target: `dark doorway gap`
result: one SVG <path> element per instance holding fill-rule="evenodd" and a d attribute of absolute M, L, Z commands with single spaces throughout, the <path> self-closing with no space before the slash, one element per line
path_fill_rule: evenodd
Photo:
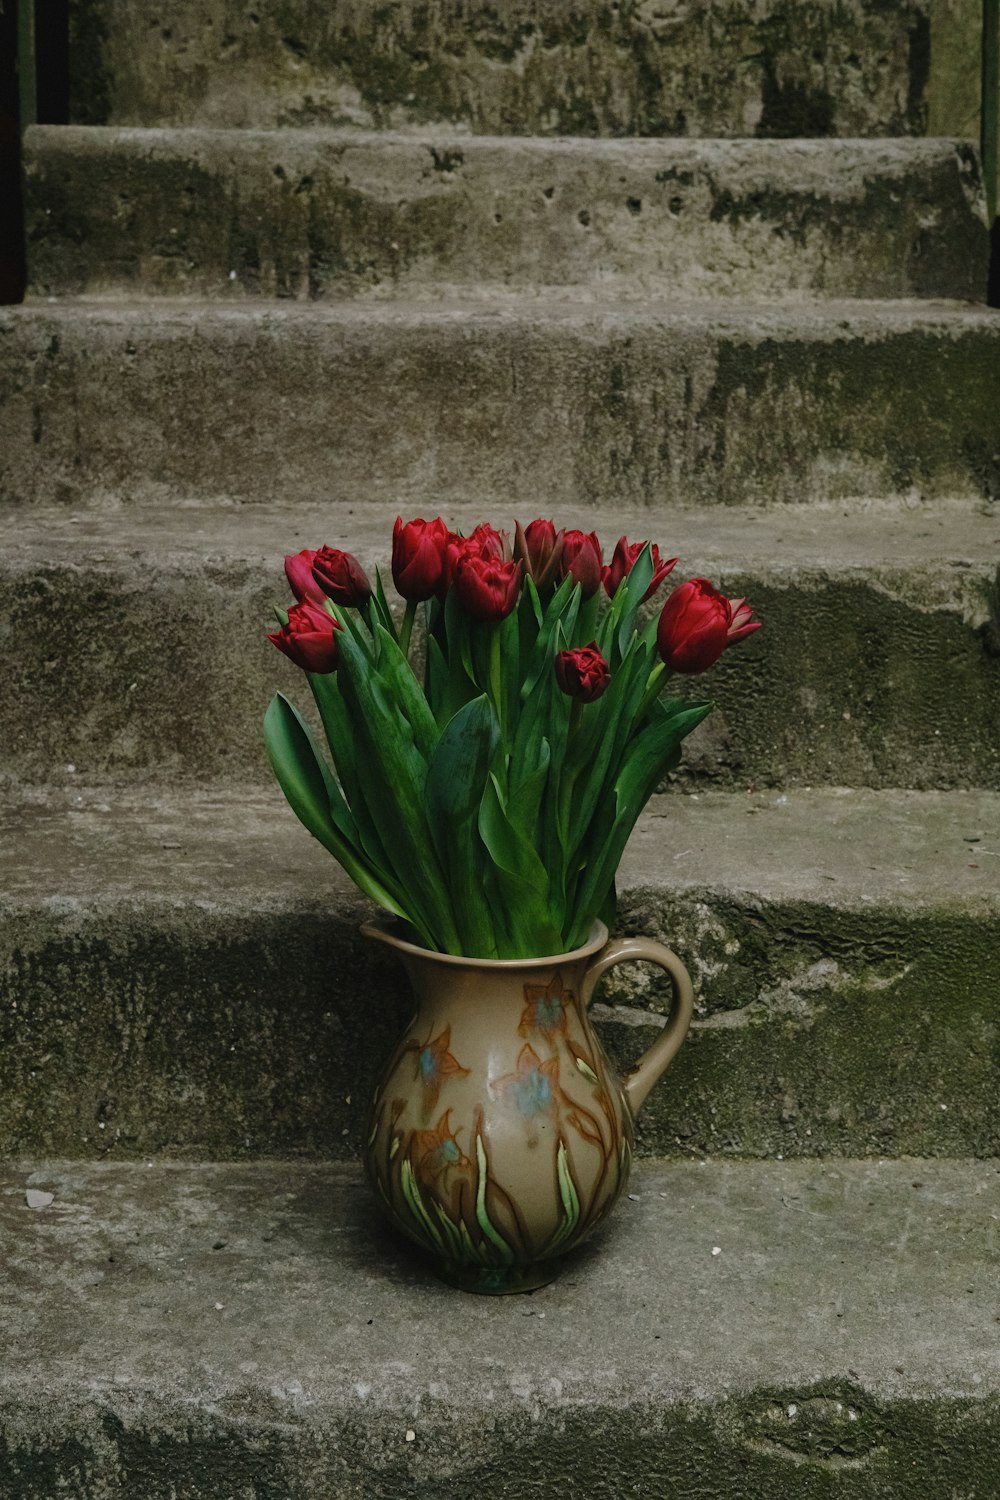
<path fill-rule="evenodd" d="M 69 123 L 69 99 L 70 95 L 69 0 L 35 0 L 35 23 L 37 118 L 40 123 L 61 125 Z"/>
<path fill-rule="evenodd" d="M 0 305 L 18 302 L 23 299 L 25 279 L 23 212 L 20 167 L 20 116 L 17 37 L 18 23 L 16 0 L 0 0 Z"/>
<path fill-rule="evenodd" d="M 41 123 L 66 124 L 69 119 L 69 0 L 34 0 L 35 59 L 20 55 L 19 0 L 0 0 L 0 305 L 22 301 L 26 281 L 21 143 L 25 67 L 34 69 L 36 116 Z"/>

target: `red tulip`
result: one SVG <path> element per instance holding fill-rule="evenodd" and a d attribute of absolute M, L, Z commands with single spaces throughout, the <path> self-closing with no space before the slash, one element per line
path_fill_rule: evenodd
<path fill-rule="evenodd" d="M 515 556 L 524 562 L 526 572 L 533 580 L 537 588 L 541 590 L 551 583 L 562 556 L 564 539 L 564 531 L 557 531 L 552 520 L 535 519 L 524 529 L 519 522 L 515 524 Z"/>
<path fill-rule="evenodd" d="M 313 576 L 323 593 L 341 605 L 359 607 L 365 604 L 373 593 L 369 579 L 355 556 L 347 552 L 324 546 L 315 554 L 313 564 Z"/>
<path fill-rule="evenodd" d="M 313 576 L 313 565 L 318 553 L 312 549 L 304 549 L 297 554 L 285 556 L 284 569 L 288 582 L 297 601 L 309 600 L 321 604 L 325 596 Z"/>
<path fill-rule="evenodd" d="M 511 560 L 512 556 L 508 534 L 498 530 L 488 523 L 480 523 L 465 541 L 468 548 L 482 556 L 506 562 Z"/>
<path fill-rule="evenodd" d="M 480 523 L 468 537 L 455 533 L 450 533 L 444 551 L 443 571 L 438 593 L 442 597 L 453 584 L 458 564 L 464 557 L 471 556 L 507 562 L 512 558 L 508 535 L 499 531 L 488 523 Z"/>
<path fill-rule="evenodd" d="M 293 606 L 288 612 L 288 621 L 281 631 L 269 634 L 268 639 L 298 666 L 307 671 L 317 673 L 331 673 L 337 669 L 337 649 L 334 633 L 339 627 L 325 608 L 307 600 Z"/>
<path fill-rule="evenodd" d="M 581 586 L 583 600 L 589 599 L 599 590 L 602 579 L 603 563 L 601 546 L 596 533 L 586 534 L 578 530 L 566 530 L 564 536 L 560 573 L 561 579 L 570 576 Z"/>
<path fill-rule="evenodd" d="M 598 649 L 596 641 L 592 641 L 588 646 L 558 652 L 555 658 L 555 672 L 559 686 L 564 693 L 583 703 L 591 703 L 601 696 L 610 684 L 611 678 L 610 668 Z"/>
<path fill-rule="evenodd" d="M 441 582 L 445 551 L 451 535 L 443 520 L 424 521 L 418 518 L 406 524 L 397 516 L 393 533 L 392 572 L 395 585 L 402 598 L 412 601 L 427 600 L 436 593 Z"/>
<path fill-rule="evenodd" d="M 631 571 L 646 544 L 642 542 L 629 543 L 623 535 L 616 545 L 611 563 L 603 568 L 603 583 L 608 596 L 613 598 L 622 581 Z M 653 569 L 651 581 L 643 597 L 643 601 L 648 600 L 680 560 L 676 557 L 663 562 L 657 544 L 653 543 L 650 550 Z"/>
<path fill-rule="evenodd" d="M 727 647 L 746 637 L 761 627 L 761 622 L 752 620 L 752 607 L 742 598 L 737 600 L 730 600 L 732 619 L 727 635 Z"/>
<path fill-rule="evenodd" d="M 492 557 L 467 553 L 458 559 L 454 577 L 454 587 L 457 598 L 467 612 L 476 618 L 496 623 L 509 615 L 516 604 L 524 566 L 520 561 L 499 561 Z"/>
<path fill-rule="evenodd" d="M 682 583 L 671 593 L 663 607 L 657 629 L 657 644 L 660 655 L 669 669 L 683 673 L 696 673 L 706 670 L 718 660 L 726 647 L 729 628 L 732 621 L 732 608 L 729 600 L 705 578 L 695 578 Z"/>

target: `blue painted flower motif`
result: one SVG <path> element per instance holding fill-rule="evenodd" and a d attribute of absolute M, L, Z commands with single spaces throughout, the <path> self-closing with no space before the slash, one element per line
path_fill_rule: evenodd
<path fill-rule="evenodd" d="M 414 1133 L 416 1174 L 421 1181 L 429 1185 L 453 1168 L 469 1167 L 470 1161 L 462 1152 L 457 1139 L 458 1131 L 452 1132 L 449 1128 L 450 1108 L 440 1117 L 433 1131 L 418 1131 Z"/>
<path fill-rule="evenodd" d="M 495 1091 L 512 1102 L 531 1127 L 529 1138 L 534 1136 L 535 1123 L 539 1117 L 551 1117 L 557 1105 L 559 1065 L 558 1058 L 550 1058 L 543 1063 L 529 1043 L 522 1048 L 518 1058 L 516 1071 L 497 1079 L 493 1086 Z"/>
<path fill-rule="evenodd" d="M 436 1037 L 424 1043 L 410 1042 L 405 1050 L 416 1054 L 416 1078 L 423 1087 L 423 1113 L 426 1120 L 437 1104 L 442 1084 L 446 1078 L 466 1076 L 470 1070 L 461 1066 L 449 1050 L 452 1029 L 448 1026 Z"/>
<path fill-rule="evenodd" d="M 550 1042 L 559 1034 L 565 1034 L 567 1027 L 566 1007 L 574 998 L 573 991 L 564 989 L 561 976 L 558 972 L 547 986 L 524 985 L 525 1006 L 517 1029 L 522 1037 L 538 1031 Z"/>

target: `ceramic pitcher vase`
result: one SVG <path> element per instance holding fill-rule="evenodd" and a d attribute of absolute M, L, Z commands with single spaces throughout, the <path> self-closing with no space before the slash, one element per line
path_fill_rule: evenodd
<path fill-rule="evenodd" d="M 587 1237 L 611 1209 L 629 1178 L 636 1112 L 681 1045 L 691 1020 L 693 999 L 689 974 L 674 953 L 656 942 L 632 938 L 609 943 L 607 930 L 598 923 L 588 944 L 574 952 L 530 960 L 476 960 L 438 954 L 401 940 L 388 923 L 362 927 L 365 936 L 390 946 L 404 966 L 416 997 L 416 1012 L 375 1094 L 366 1141 L 365 1164 L 377 1195 L 391 1221 L 429 1254 L 440 1277 L 468 1291 L 495 1293 L 532 1290 L 554 1278 L 560 1258 Z M 596 983 L 614 964 L 648 960 L 668 971 L 674 988 L 671 1012 L 660 1036 L 623 1080 L 615 1075 L 587 1014 Z"/>

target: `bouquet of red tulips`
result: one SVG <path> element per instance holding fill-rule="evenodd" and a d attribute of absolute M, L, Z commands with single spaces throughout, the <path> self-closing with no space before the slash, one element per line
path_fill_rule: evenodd
<path fill-rule="evenodd" d="M 656 592 L 678 561 L 661 559 L 657 545 L 620 539 L 607 565 L 596 534 L 557 530 L 550 520 L 516 526 L 514 540 L 485 524 L 466 537 L 451 532 L 442 520 L 395 522 L 391 577 L 406 606 L 397 625 L 377 570 L 374 588 L 355 556 L 327 546 L 285 558 L 285 571 L 297 600 L 269 639 L 307 674 L 328 744 L 332 768 L 300 714 L 281 693 L 274 698 L 264 720 L 270 762 L 294 812 L 369 897 L 408 925 L 412 939 L 436 951 L 475 958 L 525 958 L 569 951 L 585 943 L 596 918 L 613 926 L 616 869 L 636 820 L 661 778 L 679 762 L 681 743 L 713 706 L 664 693 L 670 674 L 694 674 L 709 668 L 727 647 L 759 628 L 745 600 L 730 601 L 706 579 L 692 578 L 670 592 L 658 617 L 639 621 L 639 606 Z M 410 661 L 418 611 L 423 619 L 423 662 L 419 677 Z"/>

